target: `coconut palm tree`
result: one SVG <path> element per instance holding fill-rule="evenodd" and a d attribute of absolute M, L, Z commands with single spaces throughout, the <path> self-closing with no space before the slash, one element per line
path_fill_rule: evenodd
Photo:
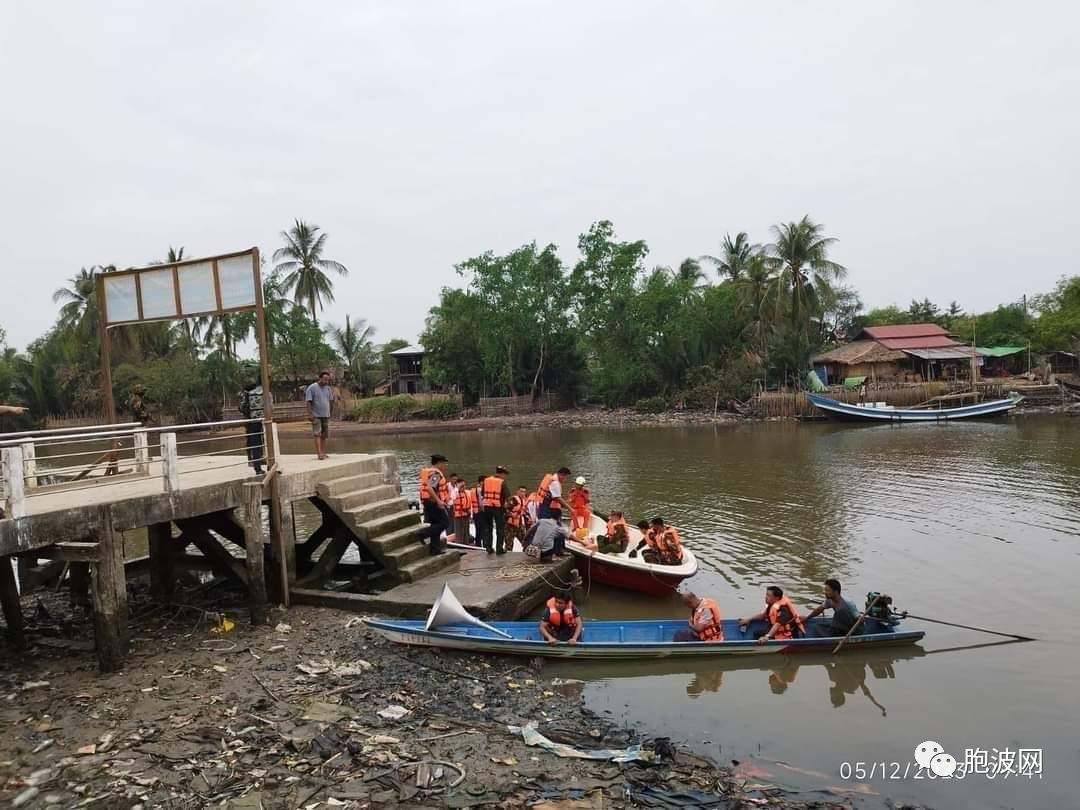
<path fill-rule="evenodd" d="M 811 317 L 819 312 L 822 293 L 833 281 L 841 279 L 846 275 L 846 268 L 828 258 L 828 249 L 837 239 L 823 235 L 823 226 L 812 221 L 805 215 L 800 221 L 777 225 L 770 228 L 775 240 L 765 247 L 767 265 L 776 275 L 775 281 L 777 313 L 779 318 L 782 307 L 795 333 L 804 337 L 808 334 Z"/>
<path fill-rule="evenodd" d="M 97 266 L 93 266 L 88 269 L 84 267 L 75 275 L 68 280 L 68 286 L 56 289 L 52 296 L 53 302 L 62 304 L 60 315 L 60 327 L 68 329 L 72 329 L 81 324 L 87 311 L 93 309 L 96 299 L 96 275 L 102 269 Z"/>
<path fill-rule="evenodd" d="M 762 357 L 766 356 L 768 345 L 768 339 L 775 322 L 775 308 L 772 304 L 772 298 L 776 293 L 775 276 L 764 254 L 758 253 L 750 258 L 741 274 L 734 282 L 736 293 L 736 311 L 748 320 L 746 331 L 755 352 Z"/>
<path fill-rule="evenodd" d="M 710 262 L 716 266 L 718 274 L 722 276 L 726 275 L 732 280 L 736 280 L 742 276 L 746 270 L 751 258 L 761 250 L 760 246 L 751 243 L 746 232 L 739 232 L 733 241 L 730 234 L 726 234 L 721 246 L 722 250 L 721 256 L 702 255 L 701 260 Z"/>
<path fill-rule="evenodd" d="M 285 289 L 292 292 L 297 303 L 306 303 L 313 320 L 317 321 L 316 308 L 334 300 L 332 289 L 333 283 L 325 271 L 331 271 L 341 276 L 347 276 L 347 268 L 339 262 L 322 258 L 327 233 L 319 233 L 320 227 L 306 223 L 298 219 L 289 231 L 280 233 L 286 245 L 273 253 L 273 261 L 278 262 L 274 269 L 285 273 L 283 281 Z"/>
<path fill-rule="evenodd" d="M 376 329 L 362 318 L 353 323 L 347 314 L 344 327 L 329 326 L 326 330 L 331 346 L 345 361 L 347 370 L 354 381 L 358 381 L 363 389 L 365 372 L 372 361 L 374 349 L 371 339 Z"/>

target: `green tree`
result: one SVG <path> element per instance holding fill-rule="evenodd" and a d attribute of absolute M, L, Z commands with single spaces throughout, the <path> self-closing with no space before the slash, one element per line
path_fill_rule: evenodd
<path fill-rule="evenodd" d="M 776 274 L 777 298 L 794 336 L 807 344 L 812 319 L 821 312 L 821 299 L 832 282 L 843 279 L 847 269 L 828 258 L 829 248 L 837 239 L 823 235 L 823 226 L 804 216 L 800 221 L 776 225 L 771 228 L 774 239 L 765 249 L 768 263 Z"/>
<path fill-rule="evenodd" d="M 751 346 L 761 359 L 767 362 L 769 341 L 776 323 L 776 298 L 778 291 L 774 272 L 762 253 L 758 253 L 749 260 L 744 270 L 732 283 L 736 296 L 736 310 L 746 323 L 744 329 Z"/>
<path fill-rule="evenodd" d="M 866 326 L 896 325 L 910 322 L 909 319 L 909 312 L 901 309 L 895 305 L 887 305 L 889 306 L 875 308 L 867 312 L 859 318 L 859 328 Z"/>
<path fill-rule="evenodd" d="M 327 234 L 321 233 L 318 226 L 308 224 L 298 219 L 290 230 L 280 233 L 286 245 L 274 251 L 275 269 L 284 273 L 282 283 L 286 291 L 291 291 L 297 303 L 306 303 L 312 320 L 317 322 L 317 309 L 334 300 L 333 283 L 328 272 L 344 277 L 349 273 L 343 264 L 323 257 Z"/>
<path fill-rule="evenodd" d="M 282 326 L 268 352 L 270 362 L 275 378 L 289 380 L 295 386 L 314 377 L 319 371 L 332 364 L 335 353 L 324 340 L 323 332 L 302 306 L 292 306 L 285 315 Z"/>
<path fill-rule="evenodd" d="M 726 234 L 721 246 L 721 252 L 720 256 L 705 255 L 701 257 L 703 261 L 708 261 L 716 266 L 718 273 L 722 276 L 726 276 L 731 280 L 738 280 L 748 270 L 751 259 L 757 254 L 761 252 L 761 247 L 750 242 L 748 235 L 744 232 L 739 232 L 733 241 L 730 234 Z"/>
<path fill-rule="evenodd" d="M 325 330 L 331 346 L 345 362 L 347 379 L 363 393 L 367 393 L 366 374 L 375 363 L 375 350 L 371 338 L 375 331 L 375 327 L 369 324 L 363 319 L 357 319 L 354 323 L 348 314 L 343 327 L 330 326 Z"/>
<path fill-rule="evenodd" d="M 477 296 L 465 290 L 449 288 L 442 288 L 439 303 L 430 310 L 421 339 L 426 352 L 425 363 L 425 376 L 435 384 L 445 387 L 458 387 L 467 401 L 473 402 L 484 393 L 490 383 L 482 356 L 481 338 L 476 326 L 485 317 L 486 312 Z M 392 362 L 386 346 L 383 353 Z"/>
<path fill-rule="evenodd" d="M 913 299 L 912 300 L 907 313 L 908 322 L 913 323 L 932 323 L 943 325 L 944 316 L 939 307 L 927 298 L 920 301 Z"/>

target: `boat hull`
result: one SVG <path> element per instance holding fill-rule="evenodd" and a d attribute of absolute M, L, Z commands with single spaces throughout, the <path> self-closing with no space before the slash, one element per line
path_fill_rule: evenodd
<path fill-rule="evenodd" d="M 876 408 L 844 403 L 824 397 L 808 393 L 807 397 L 814 406 L 833 418 L 852 421 L 894 423 L 899 422 L 941 422 L 975 418 L 984 418 L 1002 415 L 1010 411 L 1018 405 L 1022 398 L 1016 397 L 954 408 L 947 408 L 928 410 L 896 408 Z"/>
<path fill-rule="evenodd" d="M 682 565 L 663 565 L 647 563 L 640 556 L 630 557 L 629 552 L 636 547 L 642 538 L 641 532 L 631 525 L 628 529 L 629 543 L 626 553 L 618 554 L 601 554 L 574 540 L 567 542 L 567 548 L 574 556 L 578 571 L 587 580 L 656 597 L 666 596 L 677 590 L 682 581 L 697 574 L 697 561 L 692 551 L 684 546 L 683 551 L 684 556 Z M 593 514 L 588 529 L 588 536 L 593 539 L 606 531 L 606 518 Z"/>
<path fill-rule="evenodd" d="M 687 627 L 683 621 L 584 622 L 581 642 L 574 645 L 563 643 L 552 646 L 540 637 L 538 622 L 494 622 L 490 625 L 512 636 L 509 640 L 472 625 L 452 625 L 426 630 L 424 621 L 403 621 L 364 619 L 366 625 L 391 641 L 399 644 L 495 654 L 605 660 L 622 660 L 745 657 L 780 654 L 784 655 L 831 651 L 840 641 L 840 637 L 808 638 L 758 643 L 754 636 L 767 630 L 763 623 L 752 624 L 744 634 L 733 619 L 725 621 L 725 642 L 675 642 L 671 640 L 676 630 Z M 848 651 L 914 644 L 924 637 L 923 631 L 899 631 L 869 620 L 866 634 L 850 637 L 842 649 Z"/>

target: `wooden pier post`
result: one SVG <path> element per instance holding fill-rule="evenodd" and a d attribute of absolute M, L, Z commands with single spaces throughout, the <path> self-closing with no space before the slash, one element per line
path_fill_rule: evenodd
<path fill-rule="evenodd" d="M 245 522 L 244 533 L 250 604 L 252 625 L 261 625 L 266 622 L 267 606 L 267 593 L 264 569 L 264 551 L 261 510 L 262 498 L 262 484 L 257 482 L 244 483 Z"/>
<path fill-rule="evenodd" d="M 150 568 L 150 587 L 152 595 L 166 602 L 171 602 L 174 596 L 176 579 L 175 551 L 170 522 L 154 523 L 148 529 Z"/>
<path fill-rule="evenodd" d="M 0 557 L 0 601 L 10 640 L 16 647 L 21 648 L 25 645 L 24 627 L 19 594 L 12 565 L 13 559 L 9 557 Z"/>
<path fill-rule="evenodd" d="M 94 614 L 96 651 L 101 671 L 110 672 L 122 667 L 127 653 L 128 635 L 128 611 L 122 537 L 113 532 L 111 506 L 105 505 L 99 508 L 99 559 L 92 564 L 92 593 Z"/>

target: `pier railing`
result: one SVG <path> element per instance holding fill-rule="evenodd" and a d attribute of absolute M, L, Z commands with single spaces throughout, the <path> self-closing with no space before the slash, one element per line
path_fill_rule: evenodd
<path fill-rule="evenodd" d="M 251 465 L 253 456 L 266 458 L 266 426 L 262 419 L 235 419 L 194 424 L 148 427 L 138 423 L 115 425 L 93 425 L 70 429 L 44 430 L 0 435 L 0 489 L 7 518 L 25 517 L 27 499 L 37 495 L 66 490 L 113 486 L 136 479 L 161 479 L 163 491 L 170 494 L 182 489 L 184 477 L 211 468 L 218 470 Z M 199 464 L 198 459 L 216 459 L 211 463 Z M 249 431 L 248 425 L 259 427 Z"/>

